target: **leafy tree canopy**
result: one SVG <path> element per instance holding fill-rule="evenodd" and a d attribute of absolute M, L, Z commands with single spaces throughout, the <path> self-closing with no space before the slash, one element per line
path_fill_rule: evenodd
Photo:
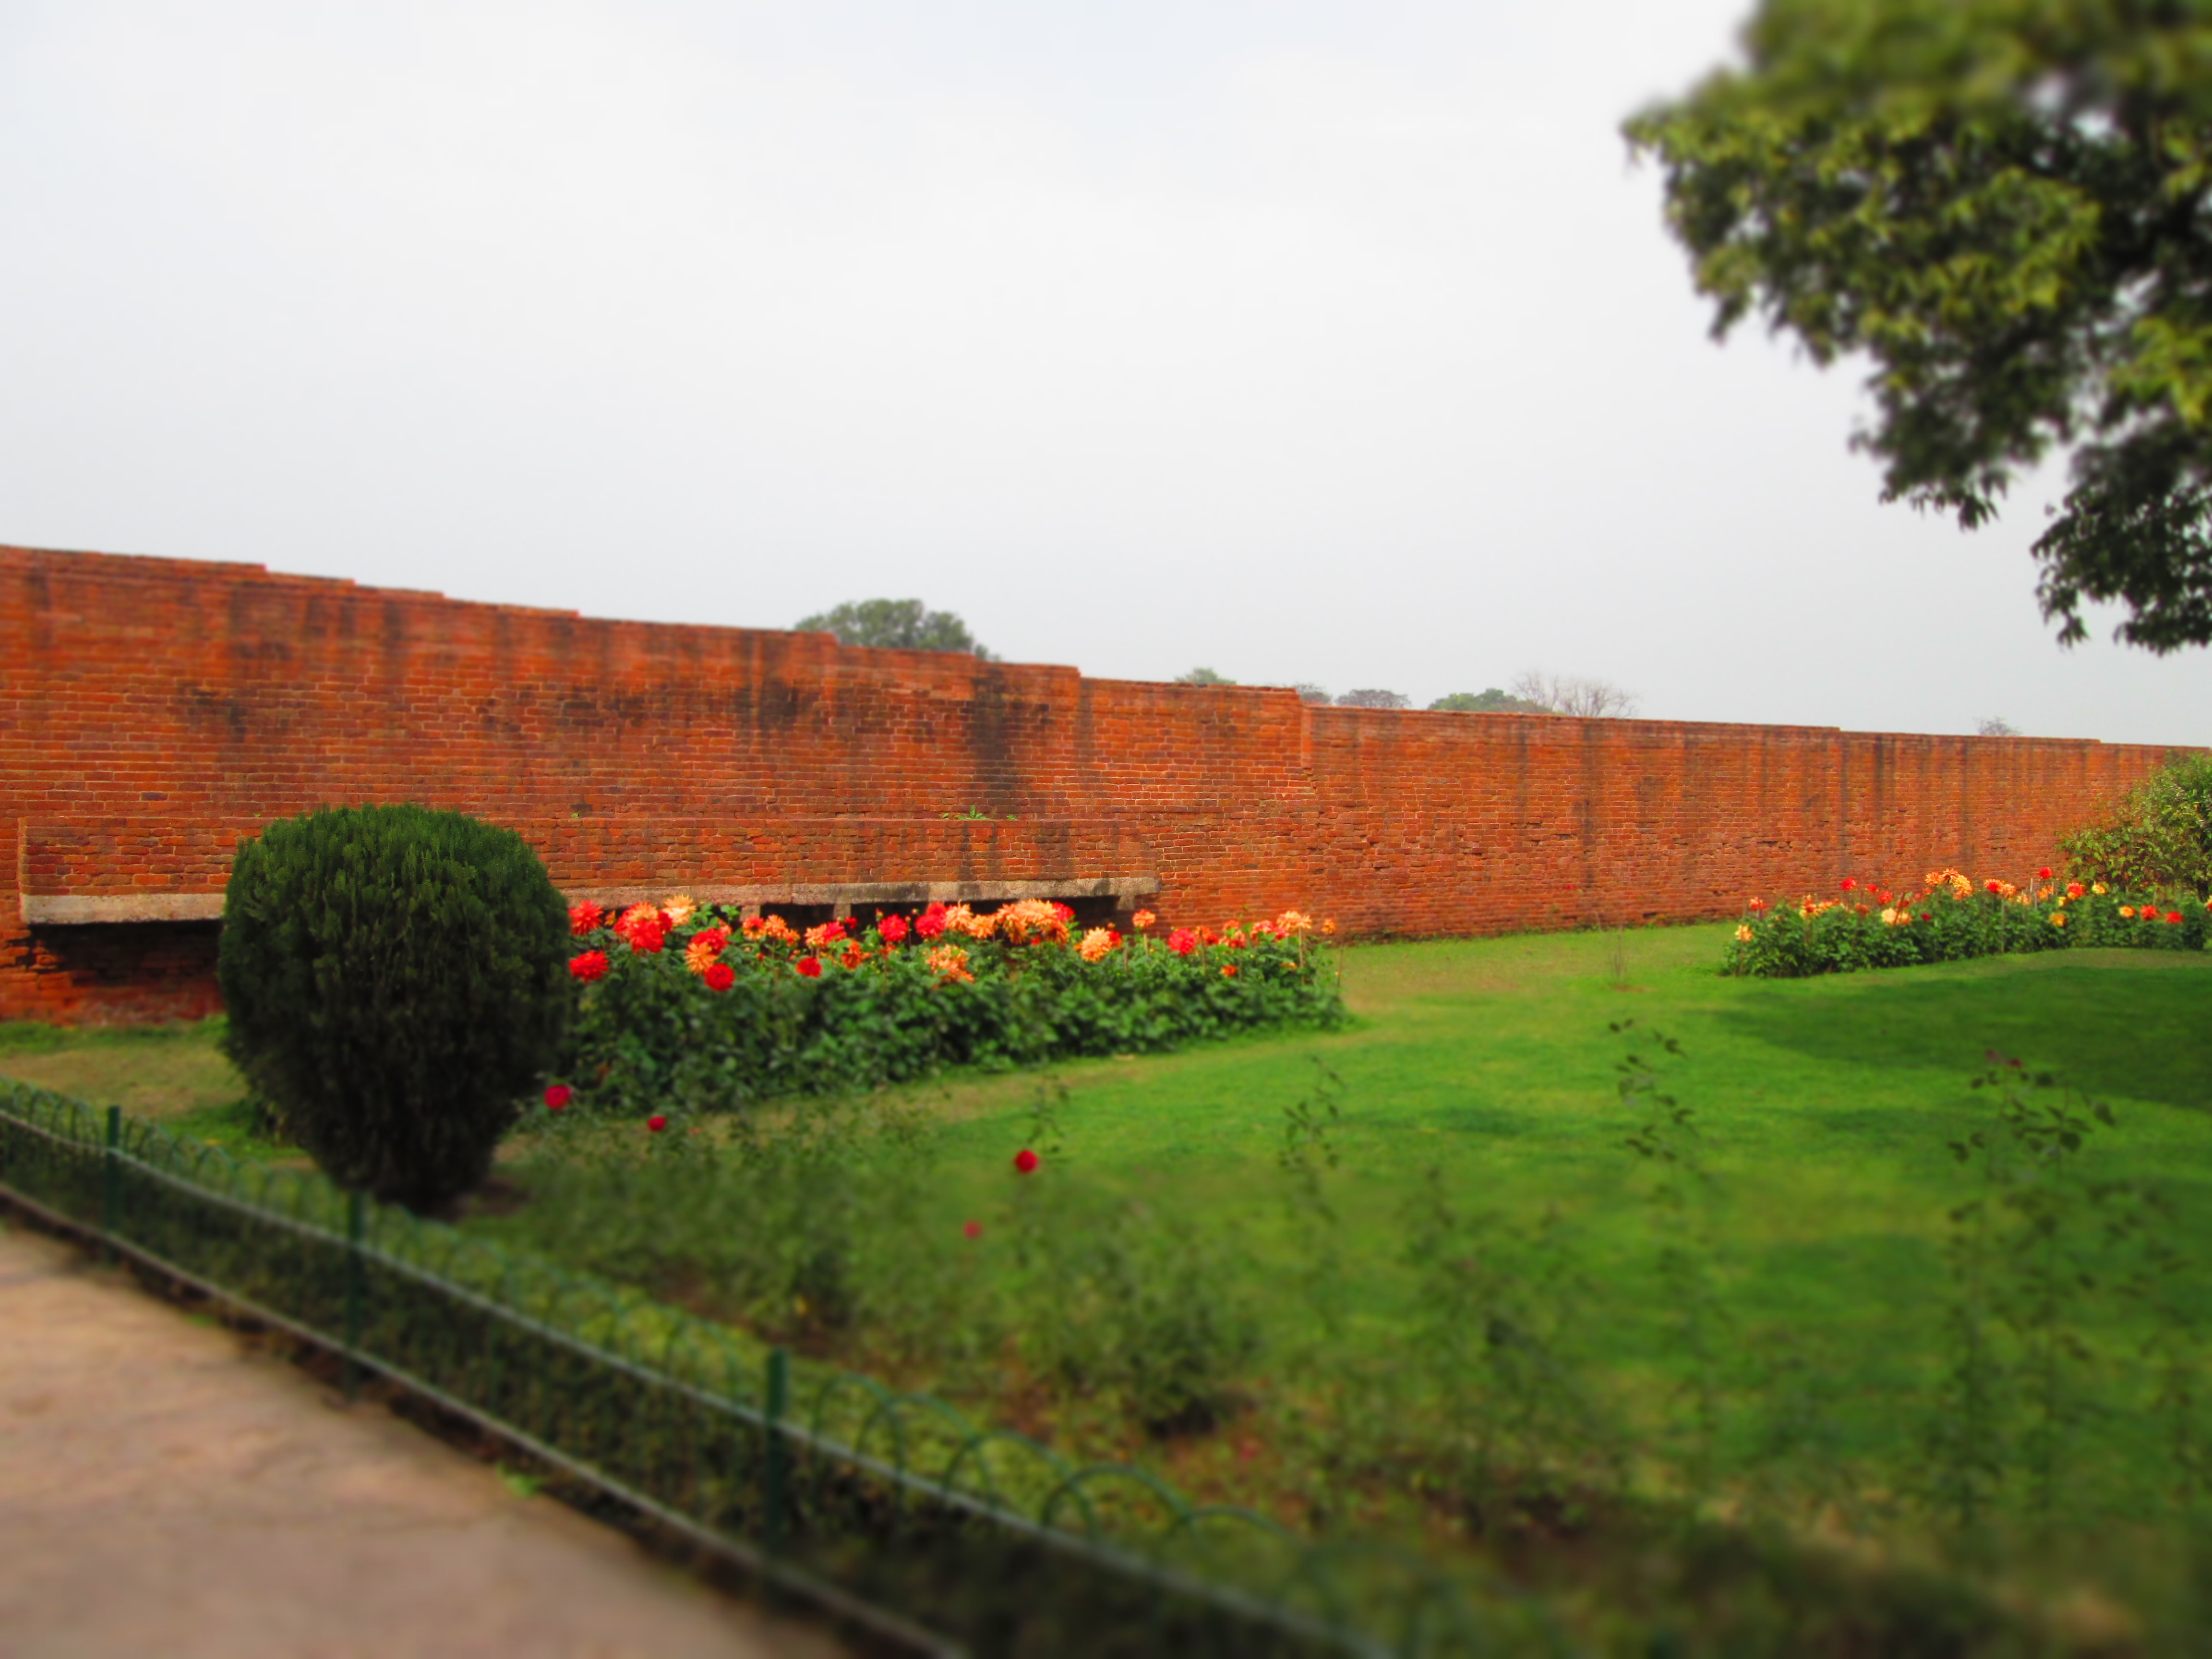
<path fill-rule="evenodd" d="M 1174 683 L 1203 686 L 1234 686 L 1237 682 L 1218 673 L 1213 668 L 1202 666 L 1194 668 L 1177 677 Z"/>
<path fill-rule="evenodd" d="M 1480 693 L 1462 692 L 1449 694 L 1427 705 L 1431 711 L 1547 714 L 1553 712 L 1546 706 L 1512 696 L 1500 688 L 1492 687 Z"/>
<path fill-rule="evenodd" d="M 830 611 L 805 617 L 793 626 L 799 631 L 830 631 L 846 646 L 964 653 L 991 661 L 994 654 L 975 641 L 963 621 L 954 612 L 928 611 L 921 599 L 876 599 L 843 603 Z"/>
<path fill-rule="evenodd" d="M 1854 440 L 1885 466 L 1885 497 L 1954 511 L 1967 527 L 1984 522 L 2018 473 L 2057 447 L 2071 450 L 2072 488 L 2036 544 L 2042 608 L 2069 644 L 2082 637 L 2085 600 L 2124 602 L 2120 637 L 2159 653 L 2212 641 L 2212 9 L 2201 0 L 1761 0 L 1744 34 L 1745 62 L 1627 124 L 1631 143 L 1663 164 L 1669 225 L 1691 253 L 1697 286 L 1715 299 L 1717 336 L 1755 310 L 1824 364 L 1856 351 L 1871 357 L 1875 418 Z"/>

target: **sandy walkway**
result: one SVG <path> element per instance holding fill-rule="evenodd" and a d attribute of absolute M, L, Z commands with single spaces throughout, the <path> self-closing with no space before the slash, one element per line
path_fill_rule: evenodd
<path fill-rule="evenodd" d="M 306 1374 L 151 1298 L 64 1244 L 0 1223 L 0 1655 L 9 1659 L 147 1655 L 262 1656 L 550 1656 L 828 1659 L 840 1650 L 821 1635 L 720 1596 L 550 1499 L 518 1498 L 489 1469 L 371 1405 L 349 1410 Z"/>

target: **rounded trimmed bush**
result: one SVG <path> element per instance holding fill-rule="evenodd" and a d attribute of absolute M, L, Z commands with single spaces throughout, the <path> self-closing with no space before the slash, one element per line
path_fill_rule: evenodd
<path fill-rule="evenodd" d="M 439 1206 L 482 1182 L 500 1139 L 556 1053 L 572 999 L 564 969 L 569 929 L 564 903 L 533 850 L 517 835 L 458 813 L 390 805 L 321 810 L 270 824 L 257 840 L 240 842 L 226 896 L 217 977 L 228 1013 L 225 1051 L 301 1146 L 338 1183 L 418 1209 Z"/>

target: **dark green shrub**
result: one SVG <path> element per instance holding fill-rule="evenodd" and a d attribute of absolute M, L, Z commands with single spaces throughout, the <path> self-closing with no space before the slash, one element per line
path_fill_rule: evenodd
<path fill-rule="evenodd" d="M 2115 887 L 2192 890 L 2200 900 L 2212 897 L 2212 755 L 2191 755 L 2170 763 L 2129 794 L 2107 822 L 2080 830 L 2060 842 L 2074 872 L 2085 882 L 2101 881 Z"/>
<path fill-rule="evenodd" d="M 534 853 L 516 834 L 454 813 L 398 805 L 325 810 L 276 823 L 238 849 L 227 892 L 217 975 L 230 1019 L 222 1047 L 294 1138 L 335 1181 L 419 1209 L 442 1204 L 480 1182 L 522 1097 L 552 1061 L 571 1000 L 564 972 L 568 927 L 563 902 Z"/>

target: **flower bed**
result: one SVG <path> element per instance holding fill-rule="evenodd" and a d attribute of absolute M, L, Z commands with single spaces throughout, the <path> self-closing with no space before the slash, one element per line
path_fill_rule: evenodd
<path fill-rule="evenodd" d="M 571 910 L 579 1003 L 562 1070 L 578 1104 L 641 1113 L 671 1104 L 707 1109 L 772 1095 L 836 1091 L 910 1079 L 955 1063 L 1010 1068 L 1070 1056 L 1161 1050 L 1188 1042 L 1268 1027 L 1334 1025 L 1344 1017 L 1335 976 L 1311 920 L 1292 910 L 1271 920 L 1152 934 L 1152 915 L 1139 911 L 1133 938 L 1109 927 L 1077 928 L 1066 907 L 1026 900 L 981 915 L 962 904 L 795 931 L 779 918 L 739 920 L 678 897 L 611 915 L 588 902 Z"/>
<path fill-rule="evenodd" d="M 2204 950 L 2212 930 L 2212 906 L 2191 895 L 2179 898 L 2109 890 L 2104 883 L 2057 883 L 2046 867 L 2026 887 L 1992 878 L 1978 884 L 1955 869 L 1929 872 L 1922 889 L 1904 894 L 1846 878 L 1838 898 L 1806 897 L 1795 905 L 1774 905 L 1753 896 L 1729 945 L 1724 971 L 1735 975 L 1791 977 L 2077 946 Z"/>

